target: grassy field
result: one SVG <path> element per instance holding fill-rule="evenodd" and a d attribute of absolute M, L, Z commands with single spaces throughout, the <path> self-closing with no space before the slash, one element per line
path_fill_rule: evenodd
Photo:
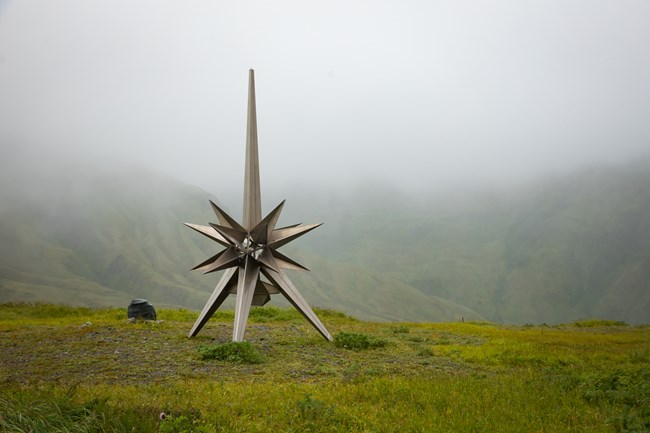
<path fill-rule="evenodd" d="M 259 356 L 254 363 L 233 356 L 230 360 L 201 359 L 206 347 L 230 341 L 233 313 L 220 311 L 195 339 L 185 337 L 197 314 L 186 310 L 160 310 L 157 322 L 127 322 L 125 309 L 92 309 L 45 305 L 5 304 L 0 306 L 0 431 L 13 432 L 216 432 L 639 432 L 650 431 L 650 326 L 627 326 L 619 322 L 589 321 L 557 326 L 502 326 L 486 323 L 377 323 L 357 321 L 335 311 L 316 311 L 339 344 L 325 341 L 293 310 L 267 308 L 253 309 L 246 337 Z M 370 341 L 370 348 L 352 350 L 351 341 Z"/>

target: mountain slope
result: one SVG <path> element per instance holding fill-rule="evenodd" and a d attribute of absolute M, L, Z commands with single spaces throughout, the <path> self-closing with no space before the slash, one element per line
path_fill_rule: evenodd
<path fill-rule="evenodd" d="M 181 225 L 182 220 L 205 224 L 215 220 L 207 201 L 211 197 L 203 191 L 157 174 L 134 168 L 90 172 L 76 166 L 63 171 L 40 173 L 36 178 L 15 172 L 11 180 L 20 186 L 20 191 L 4 189 L 0 214 L 0 239 L 3 247 L 0 253 L 0 301 L 42 301 L 89 305 L 126 305 L 134 297 L 145 297 L 157 305 L 173 305 L 201 309 L 219 278 L 214 274 L 204 276 L 187 270 L 218 250 L 219 246 Z M 481 316 L 465 307 L 424 293 L 402 282 L 319 257 L 312 257 L 308 264 L 319 271 L 295 276 L 301 291 L 309 302 L 322 307 L 336 308 L 362 318 L 380 320 L 458 320 L 462 318 L 480 320 Z M 294 256 L 301 257 L 299 250 Z"/>
<path fill-rule="evenodd" d="M 486 319 L 506 323 L 558 323 L 593 317 L 642 323 L 650 321 L 650 162 L 646 159 L 622 167 L 596 168 L 514 191 L 460 191 L 414 196 L 381 188 L 360 189 L 346 195 L 324 190 L 302 196 L 299 190 L 290 190 L 282 224 L 304 221 L 324 221 L 325 226 L 288 247 L 285 252 L 314 270 L 310 273 L 293 272 L 291 276 L 310 303 L 323 307 L 335 308 L 364 319 L 441 321 Z M 215 219 L 206 201 L 211 197 L 202 190 L 144 170 L 131 168 L 91 170 L 75 167 L 55 171 L 39 170 L 36 176 L 9 169 L 2 170 L 0 194 L 0 301 L 45 301 L 92 305 L 124 305 L 135 297 L 145 297 L 155 303 L 200 309 L 220 276 L 204 276 L 187 270 L 219 250 L 216 244 L 181 225 L 182 220 L 204 224 Z"/>
<path fill-rule="evenodd" d="M 511 323 L 565 322 L 593 316 L 636 323 L 650 322 L 650 178 L 650 161 L 645 159 L 623 167 L 595 168 L 514 192 L 492 191 L 441 194 L 408 198 L 396 196 L 389 207 L 384 197 L 371 198 L 357 208 L 348 207 L 330 220 L 331 225 L 341 228 L 335 239 L 317 239 L 312 247 L 314 253 L 347 261 L 357 266 L 398 279 L 427 293 L 465 305 L 490 320 Z"/>

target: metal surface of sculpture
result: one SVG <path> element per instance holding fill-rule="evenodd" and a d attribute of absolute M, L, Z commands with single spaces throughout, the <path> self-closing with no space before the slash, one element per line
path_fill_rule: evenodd
<path fill-rule="evenodd" d="M 209 299 L 189 333 L 190 338 L 195 336 L 230 294 L 236 294 L 233 341 L 243 341 L 251 305 L 260 306 L 268 303 L 271 294 L 281 293 L 326 339 L 333 340 L 327 330 L 285 273 L 284 269 L 308 270 L 303 266 L 277 251 L 282 246 L 321 225 L 317 224 L 304 225 L 300 224 L 275 229 L 284 201 L 262 219 L 255 96 L 254 72 L 251 68 L 249 72 L 249 84 L 243 216 L 243 224 L 239 224 L 214 203 L 210 201 L 219 223 L 205 226 L 188 223 L 183 224 L 227 248 L 191 269 L 209 273 L 221 270 L 225 271 Z M 267 281 L 262 280 L 263 275 Z"/>

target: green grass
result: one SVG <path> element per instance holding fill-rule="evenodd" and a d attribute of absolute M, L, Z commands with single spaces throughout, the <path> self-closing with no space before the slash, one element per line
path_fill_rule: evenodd
<path fill-rule="evenodd" d="M 186 338 L 197 313 L 184 310 L 159 310 L 157 322 L 127 322 L 124 309 L 85 309 L 48 305 L 0 305 L 0 431 L 67 432 L 188 432 L 193 431 L 262 432 L 273 431 L 296 432 L 463 432 L 486 431 L 511 432 L 641 432 L 650 430 L 650 328 L 593 322 L 590 326 L 500 326 L 487 323 L 411 323 L 398 325 L 356 321 L 333 311 L 317 311 L 333 336 L 358 335 L 387 343 L 371 350 L 348 350 L 326 341 L 295 311 L 275 308 L 253 309 L 244 344 L 265 357 L 262 364 L 241 363 L 239 359 L 202 360 L 200 347 L 231 347 L 232 312 L 221 312 L 193 339 Z"/>
<path fill-rule="evenodd" d="M 218 360 L 232 363 L 249 364 L 260 364 L 264 362 L 264 357 L 261 356 L 253 345 L 249 342 L 244 341 L 242 342 L 230 342 L 226 343 L 201 346 L 197 349 L 202 360 Z"/>
<path fill-rule="evenodd" d="M 383 339 L 377 338 L 361 333 L 342 332 L 334 336 L 334 345 L 338 348 L 342 348 L 352 350 L 360 350 L 384 347 L 387 345 L 387 341 Z"/>

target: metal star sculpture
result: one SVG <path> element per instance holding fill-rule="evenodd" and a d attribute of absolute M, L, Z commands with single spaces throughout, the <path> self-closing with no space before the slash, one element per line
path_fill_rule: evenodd
<path fill-rule="evenodd" d="M 194 325 L 189 333 L 190 338 L 196 335 L 230 294 L 236 295 L 233 341 L 239 342 L 243 340 L 251 305 L 260 306 L 270 301 L 270 295 L 280 293 L 328 340 L 332 340 L 331 336 L 286 274 L 284 269 L 308 270 L 303 266 L 277 251 L 277 249 L 321 225 L 317 224 L 304 225 L 298 224 L 281 228 L 275 228 L 283 206 L 284 200 L 262 220 L 261 215 L 261 201 L 255 99 L 254 70 L 249 70 L 249 87 L 243 219 L 242 226 L 215 204 L 210 201 L 219 223 L 205 226 L 188 223 L 183 224 L 227 248 L 198 265 L 191 270 L 201 270 L 205 274 L 221 270 L 225 271 Z M 262 280 L 263 275 L 267 281 Z"/>

